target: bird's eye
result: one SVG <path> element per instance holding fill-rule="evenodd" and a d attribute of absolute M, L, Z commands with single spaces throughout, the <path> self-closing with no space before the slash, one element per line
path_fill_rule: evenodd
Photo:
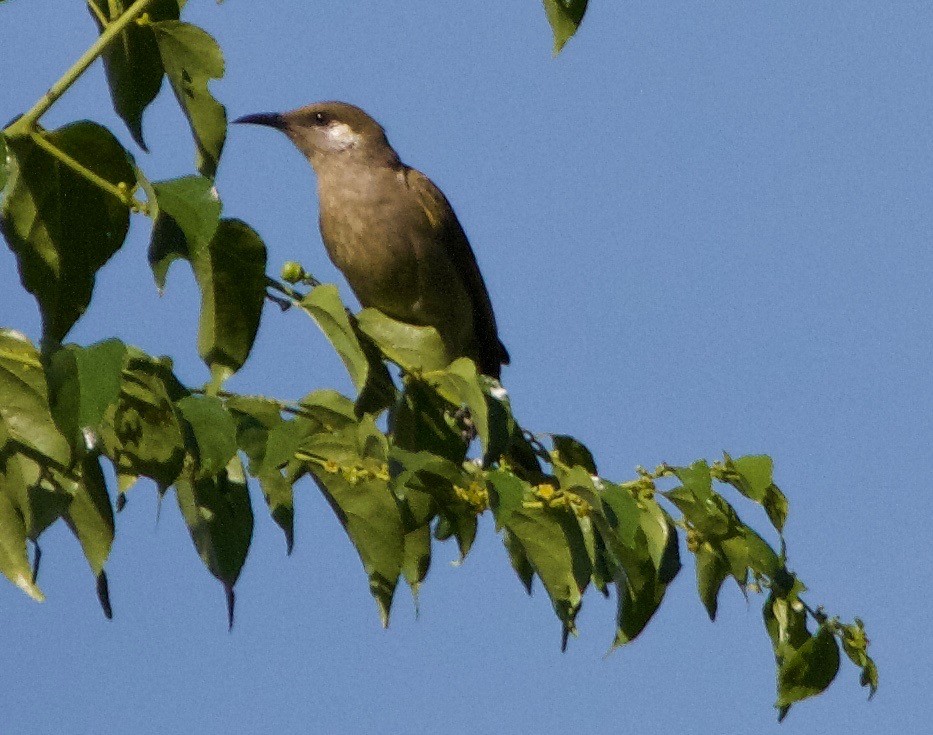
<path fill-rule="evenodd" d="M 324 125 L 328 123 L 328 119 L 326 115 L 322 112 L 316 112 L 314 115 L 314 120 L 315 124 L 320 125 Z"/>

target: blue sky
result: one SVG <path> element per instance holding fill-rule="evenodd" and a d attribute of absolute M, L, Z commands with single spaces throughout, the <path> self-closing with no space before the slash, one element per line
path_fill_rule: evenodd
<path fill-rule="evenodd" d="M 453 202 L 481 263 L 513 363 L 503 376 L 521 421 L 536 430 L 571 433 L 590 445 L 605 477 L 627 479 L 636 465 L 769 452 L 792 509 L 786 533 L 793 566 L 810 587 L 809 600 L 845 617 L 863 616 L 881 672 L 882 691 L 868 704 L 848 663 L 827 695 L 796 707 L 782 726 L 775 723 L 772 656 L 755 596 L 749 606 L 734 587 L 723 588 L 718 622 L 710 624 L 694 591 L 692 565 L 686 565 L 642 639 L 604 659 L 612 634 L 612 604 L 590 596 L 579 619 L 582 635 L 561 655 L 559 626 L 543 593 L 526 598 L 487 519 L 469 559 L 455 568 L 453 547 L 438 547 L 416 619 L 406 592 L 400 588 L 390 629 L 383 632 L 355 553 L 316 488 L 300 485 L 295 553 L 286 559 L 283 539 L 255 495 L 258 529 L 238 589 L 237 625 L 227 633 L 222 590 L 198 560 L 174 502 L 166 502 L 157 525 L 154 489 L 145 485 L 131 491 L 108 568 L 115 619 L 103 619 L 80 548 L 61 525 L 46 534 L 41 582 L 49 601 L 38 606 L 10 585 L 0 586 L 3 730 L 10 733 L 321 732 L 457 733 L 684 732 L 695 734 L 924 732 L 933 714 L 927 684 L 933 661 L 928 625 L 933 567 L 928 547 L 933 506 L 925 474 L 933 462 L 933 255 L 933 127 L 933 6 L 912 2 L 624 3 L 595 0 L 579 34 L 555 61 L 541 4 L 281 0 L 276 4 L 190 2 L 185 18 L 208 29 L 226 50 L 227 76 L 212 87 L 232 117 L 334 98 L 357 103 L 381 120 L 404 161 L 429 173 Z M 226 215 L 246 218 L 267 241 L 273 273 L 288 258 L 348 291 L 320 246 L 311 170 L 283 137 L 259 128 L 231 129 L 217 181 Z M 188 384 L 207 379 L 195 347 L 198 299 L 191 274 L 176 264 L 165 296 L 158 298 L 145 259 L 149 222 L 138 217 L 125 246 L 99 276 L 94 304 L 70 337 L 85 344 L 114 334 L 153 353 L 170 353 Z M 96 28 L 80 2 L 11 0 L 0 7 L 0 120 L 26 110 L 93 40 Z M 309 319 L 269 306 L 252 360 L 229 384 L 232 389 L 294 398 L 316 387 L 350 388 L 342 367 Z M 143 121 L 152 154 L 136 153 L 150 179 L 192 172 L 191 139 L 167 86 Z M 130 137 L 113 113 L 99 64 L 43 120 L 49 128 L 86 116 L 109 125 L 131 149 Z M 18 285 L 13 256 L 0 247 L 0 324 L 38 336 L 38 310 Z M 764 516 L 739 506 L 764 531 Z"/>

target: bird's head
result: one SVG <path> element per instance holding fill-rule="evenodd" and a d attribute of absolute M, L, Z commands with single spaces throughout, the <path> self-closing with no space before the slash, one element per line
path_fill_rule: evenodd
<path fill-rule="evenodd" d="M 343 164 L 355 160 L 392 163 L 397 162 L 397 156 L 388 142 L 383 128 L 363 110 L 348 103 L 331 101 L 315 103 L 284 113 L 262 113 L 247 115 L 239 118 L 233 122 L 268 126 L 282 130 L 316 168 L 333 162 Z"/>

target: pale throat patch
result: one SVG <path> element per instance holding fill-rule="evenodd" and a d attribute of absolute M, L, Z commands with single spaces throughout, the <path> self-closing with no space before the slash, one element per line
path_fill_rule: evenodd
<path fill-rule="evenodd" d="M 345 123 L 336 123 L 328 126 L 326 133 L 329 141 L 334 148 L 340 150 L 355 146 L 359 142 L 360 137 L 350 126 Z"/>

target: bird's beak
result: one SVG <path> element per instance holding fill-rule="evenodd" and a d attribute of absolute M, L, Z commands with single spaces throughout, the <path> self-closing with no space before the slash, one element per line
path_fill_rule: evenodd
<path fill-rule="evenodd" d="M 232 122 L 242 124 L 252 124 L 268 126 L 278 129 L 283 129 L 287 126 L 283 115 L 276 113 L 256 113 L 240 117 Z"/>

